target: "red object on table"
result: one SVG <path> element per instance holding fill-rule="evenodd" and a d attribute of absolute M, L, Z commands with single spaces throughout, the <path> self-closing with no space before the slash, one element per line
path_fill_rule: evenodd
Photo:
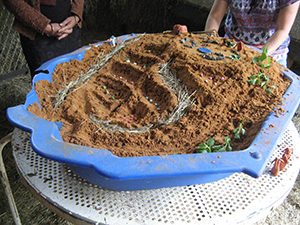
<path fill-rule="evenodd" d="M 177 24 L 173 26 L 173 32 L 177 34 L 184 34 L 188 33 L 188 29 L 187 26 L 178 24 Z"/>

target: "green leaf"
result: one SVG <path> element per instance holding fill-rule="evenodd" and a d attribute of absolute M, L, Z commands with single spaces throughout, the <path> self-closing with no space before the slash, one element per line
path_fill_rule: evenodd
<path fill-rule="evenodd" d="M 262 63 L 259 65 L 263 68 L 270 68 L 271 64 L 269 63 Z"/>
<path fill-rule="evenodd" d="M 244 135 L 246 134 L 246 130 L 243 128 L 241 128 L 241 134 Z"/>
<path fill-rule="evenodd" d="M 262 78 L 266 75 L 265 74 L 261 72 L 260 71 L 257 75 L 257 77 L 261 79 Z"/>
<path fill-rule="evenodd" d="M 239 127 L 237 127 L 233 130 L 234 138 L 235 139 L 240 139 L 243 134 L 244 136 L 246 132 L 244 128 L 243 127 L 243 122 L 240 122 L 238 126 Z M 226 142 L 230 144 L 230 140 L 226 140 L 228 141 Z"/>
<path fill-rule="evenodd" d="M 229 143 L 229 145 L 231 141 L 230 137 L 226 136 L 224 138 L 225 143 Z"/>
<path fill-rule="evenodd" d="M 230 41 L 225 41 L 226 48 L 227 47 L 235 47 L 236 45 L 237 44 Z"/>
<path fill-rule="evenodd" d="M 236 139 L 240 139 L 239 128 L 238 126 L 237 129 L 236 127 L 233 131 L 234 137 Z"/>
<path fill-rule="evenodd" d="M 261 57 L 260 55 L 260 62 L 265 61 L 263 60 L 267 59 L 267 55 L 265 53 L 262 53 Z"/>
<path fill-rule="evenodd" d="M 263 53 L 259 56 L 257 56 L 252 59 L 253 63 L 258 64 L 259 62 L 259 66 L 261 66 L 263 68 L 269 68 L 271 65 L 271 60 L 269 56 L 268 58 L 268 51 L 267 47 L 263 47 L 262 52 Z M 266 60 L 267 60 L 267 62 L 263 62 Z"/>
<path fill-rule="evenodd" d="M 267 55 L 268 51 L 268 49 L 265 45 L 262 50 L 262 54 Z"/>
<path fill-rule="evenodd" d="M 219 152 L 225 152 L 226 150 L 226 146 L 222 146 L 218 151 Z"/>
<path fill-rule="evenodd" d="M 235 134 L 234 132 L 234 138 L 236 139 L 240 139 L 240 135 L 237 131 Z"/>
<path fill-rule="evenodd" d="M 266 87 L 266 91 L 268 94 L 272 94 L 275 89 L 276 89 L 276 85 L 273 85 L 271 86 L 267 88 Z"/>
<path fill-rule="evenodd" d="M 231 140 L 227 135 L 226 137 L 224 137 L 225 144 L 223 145 L 215 145 L 215 140 L 212 138 L 210 138 L 204 143 L 199 144 L 196 150 L 196 152 L 201 153 L 217 152 L 226 151 L 231 151 L 232 149 L 231 144 L 230 146 Z"/>
<path fill-rule="evenodd" d="M 252 85 L 255 85 L 256 84 L 258 79 L 257 80 L 257 76 L 253 75 L 252 75 L 248 77 L 248 83 Z"/>
<path fill-rule="evenodd" d="M 240 55 L 236 54 L 233 54 L 229 57 L 233 60 L 239 60 L 240 59 Z"/>
<path fill-rule="evenodd" d="M 212 148 L 212 152 L 220 151 L 218 150 L 224 146 L 220 145 L 215 145 L 213 146 L 212 146 L 211 150 Z"/>
<path fill-rule="evenodd" d="M 265 81 L 263 82 L 261 82 L 260 86 L 263 87 L 267 84 L 266 83 Z"/>
<path fill-rule="evenodd" d="M 269 68 L 271 65 L 271 60 L 269 56 L 267 59 L 267 62 L 261 62 L 260 65 L 262 68 Z"/>
<path fill-rule="evenodd" d="M 267 76 L 263 73 L 262 78 L 264 81 L 269 81 L 269 77 Z"/>
<path fill-rule="evenodd" d="M 209 138 L 206 143 L 207 145 L 211 147 L 212 146 L 216 143 L 215 142 L 213 138 Z"/>
<path fill-rule="evenodd" d="M 204 143 L 203 143 L 199 145 L 198 148 L 199 150 L 203 150 L 207 149 L 208 146 Z"/>
<path fill-rule="evenodd" d="M 252 85 L 255 85 L 256 84 L 256 80 L 249 80 L 248 83 Z"/>
<path fill-rule="evenodd" d="M 260 62 L 260 57 L 254 57 L 252 60 L 254 64 L 258 64 L 256 63 Z"/>
<path fill-rule="evenodd" d="M 227 146 L 226 151 L 232 151 L 232 148 L 230 144 L 228 145 Z"/>
<path fill-rule="evenodd" d="M 201 143 L 201 145 L 200 143 L 198 147 L 201 148 L 206 148 L 207 145 L 205 143 Z"/>
<path fill-rule="evenodd" d="M 208 150 L 207 145 L 205 144 L 200 144 L 199 146 L 198 144 L 198 148 L 197 146 L 196 152 L 201 153 L 207 152 Z"/>

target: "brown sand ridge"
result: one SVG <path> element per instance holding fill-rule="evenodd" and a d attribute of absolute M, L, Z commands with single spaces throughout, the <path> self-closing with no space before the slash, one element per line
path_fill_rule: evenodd
<path fill-rule="evenodd" d="M 217 143 L 223 144 L 224 136 L 229 136 L 232 140 L 232 145 L 235 150 L 243 149 L 249 146 L 259 130 L 262 123 L 275 106 L 279 104 L 285 91 L 289 84 L 289 80 L 283 77 L 280 66 L 272 59 L 271 68 L 264 68 L 252 62 L 253 57 L 260 55 L 244 45 L 240 51 L 233 40 L 201 34 L 174 35 L 170 33 L 162 34 L 146 34 L 126 43 L 122 48 L 120 42 L 115 48 L 107 43 L 99 47 L 93 47 L 87 51 L 82 61 L 74 60 L 57 66 L 53 75 L 53 82 L 39 81 L 35 86 L 41 105 L 41 110 L 36 103 L 29 107 L 29 111 L 47 120 L 64 122 L 61 132 L 64 141 L 81 145 L 110 150 L 117 156 L 142 156 L 193 153 L 198 145 L 213 137 Z M 258 85 L 248 84 L 249 76 L 257 74 L 262 71 L 270 79 L 267 86 L 272 89 L 271 93 Z M 205 58 L 205 54 L 198 51 L 198 47 L 205 47 L 226 57 L 221 60 L 212 60 Z M 242 120 L 246 133 L 242 138 L 237 140 L 233 138 L 233 131 Z M 238 54 L 241 59 L 233 59 L 232 54 Z M 89 79 L 77 80 L 92 73 Z"/>

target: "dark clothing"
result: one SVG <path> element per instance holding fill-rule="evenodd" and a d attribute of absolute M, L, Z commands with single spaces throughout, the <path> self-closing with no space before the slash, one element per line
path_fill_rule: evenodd
<path fill-rule="evenodd" d="M 35 40 L 31 40 L 23 35 L 20 35 L 21 45 L 27 62 L 30 69 L 31 74 L 32 78 L 35 74 L 35 70 L 41 65 L 45 62 L 53 58 L 67 53 L 75 50 L 81 47 L 81 34 L 80 30 L 77 26 L 70 35 L 63 39 L 58 41 L 55 37 L 49 37 L 41 35 L 37 35 Z"/>
<path fill-rule="evenodd" d="M 80 23 L 73 28 L 73 32 L 63 39 L 59 40 L 55 37 L 48 37 L 42 33 L 49 23 L 61 23 L 67 18 L 72 15 L 77 15 L 80 19 L 82 21 L 83 8 L 84 0 L 4 0 L 4 3 L 7 7 L 15 16 L 14 27 L 20 34 L 21 45 L 27 62 L 31 72 L 32 78 L 35 74 L 35 70 L 43 63 L 53 58 L 70 52 L 75 50 L 81 46 L 81 33 L 79 28 L 82 24 Z"/>
<path fill-rule="evenodd" d="M 55 6 L 56 4 L 56 0 L 40 0 L 40 4 L 43 5 L 48 5 L 51 6 L 49 5 Z"/>
<path fill-rule="evenodd" d="M 55 6 L 43 5 L 42 3 L 40 6 L 40 10 L 42 14 L 51 20 L 51 23 L 60 23 L 68 17 L 71 16 L 71 1 L 69 0 L 56 0 L 56 2 Z"/>
<path fill-rule="evenodd" d="M 21 44 L 27 62 L 31 72 L 32 78 L 35 74 L 35 70 L 42 64 L 52 58 L 68 53 L 77 49 L 81 46 L 81 33 L 79 27 L 75 26 L 72 33 L 65 38 L 59 40 L 55 37 L 48 37 L 44 35 L 38 34 L 36 35 L 35 40 L 31 40 L 23 35 L 20 35 Z M 59 23 L 69 16 L 70 16 L 71 4 L 70 0 L 56 0 L 56 4 L 53 6 L 45 5 L 41 5 L 40 8 L 41 13 L 51 20 L 54 23 Z"/>
<path fill-rule="evenodd" d="M 34 39 L 37 33 L 43 34 L 43 32 L 46 27 L 51 21 L 48 17 L 44 15 L 40 12 L 40 8 L 41 4 L 40 0 L 3 0 L 4 4 L 5 4 L 9 11 L 13 13 L 15 17 L 14 25 L 13 25 L 16 31 L 32 40 Z M 84 4 L 84 0 L 67 0 L 71 3 L 71 8 L 68 15 L 73 14 L 77 15 L 80 19 L 82 21 L 83 8 Z M 56 0 L 54 5 L 58 5 L 58 0 Z M 81 22 L 78 24 L 81 28 Z M 41 1 L 44 2 L 46 1 Z M 48 5 L 50 8 L 49 4 Z"/>

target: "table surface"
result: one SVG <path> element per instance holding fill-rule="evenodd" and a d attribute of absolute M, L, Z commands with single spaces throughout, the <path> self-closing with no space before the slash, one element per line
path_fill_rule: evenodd
<path fill-rule="evenodd" d="M 267 216 L 271 209 L 281 204 L 293 186 L 299 171 L 300 163 L 300 138 L 294 125 L 291 123 L 283 134 L 271 158 L 263 175 L 256 179 L 242 173 L 238 173 L 216 182 L 198 185 L 150 190 L 132 191 L 115 191 L 105 190 L 89 183 L 72 172 L 66 165 L 43 158 L 36 154 L 31 148 L 30 141 L 30 134 L 17 129 L 14 130 L 12 141 L 13 152 L 18 170 L 28 185 L 42 199 L 53 207 L 55 211 L 69 219 L 72 218 L 76 221 L 82 221 L 92 224 L 142 224 L 157 225 L 176 224 L 180 225 L 203 224 L 245 224 L 249 225 Z M 273 158 L 281 156 L 286 147 L 293 148 L 293 154 L 285 170 L 276 177 L 270 175 Z"/>

